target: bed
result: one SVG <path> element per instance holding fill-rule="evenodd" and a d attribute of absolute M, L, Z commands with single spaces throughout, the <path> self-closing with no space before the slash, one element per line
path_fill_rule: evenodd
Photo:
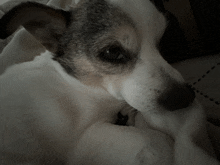
<path fill-rule="evenodd" d="M 207 123 L 208 127 L 209 137 L 214 147 L 217 156 L 220 161 L 220 54 L 216 54 L 214 55 L 193 58 L 172 63 L 172 66 L 181 72 L 186 81 L 192 86 L 196 94 L 197 99 L 200 101 L 204 108 L 207 115 Z M 26 29 L 21 28 L 13 35 L 5 40 L 0 40 L 0 75 L 3 74 L 6 69 L 12 65 L 33 60 L 35 56 L 46 50 L 25 30 Z M 8 2 L 0 5 L 0 17 L 13 6 L 21 2 L 20 0 L 8 0 Z M 34 0 L 36 1 L 45 4 L 63 7 L 59 0 Z M 28 53 L 28 59 L 27 55 Z M 7 61 L 7 63 L 4 62 Z M 27 0 L 22 0 L 23 1 Z"/>

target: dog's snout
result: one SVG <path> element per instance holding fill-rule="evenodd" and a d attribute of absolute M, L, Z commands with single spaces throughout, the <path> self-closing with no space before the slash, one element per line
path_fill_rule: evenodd
<path fill-rule="evenodd" d="M 158 101 L 159 105 L 170 111 L 172 111 L 188 107 L 194 100 L 195 98 L 195 94 L 192 88 L 188 85 L 184 84 L 184 85 L 174 83 L 176 84 L 173 84 L 163 92 L 161 96 L 159 97 Z"/>

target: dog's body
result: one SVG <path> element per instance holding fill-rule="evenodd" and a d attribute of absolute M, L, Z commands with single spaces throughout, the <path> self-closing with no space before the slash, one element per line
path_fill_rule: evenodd
<path fill-rule="evenodd" d="M 10 67 L 0 78 L 1 97 L 0 95 L 1 115 L 0 128 L 1 142 L 0 150 L 3 164 L 68 164 L 113 165 L 129 164 L 134 165 L 145 164 L 150 165 L 169 164 L 218 164 L 209 155 L 205 154 L 192 142 L 205 127 L 203 110 L 194 99 L 194 95 L 186 86 L 182 76 L 161 57 L 157 49 L 157 45 L 166 27 L 166 21 L 163 15 L 159 12 L 149 0 L 90 0 L 92 1 L 82 0 L 69 12 L 55 9 L 34 3 L 24 3 L 8 12 L 0 21 L 1 29 L 0 37 L 4 38 L 14 32 L 17 28 L 21 24 L 49 50 L 33 61 Z M 128 127 L 116 125 L 118 112 L 129 114 Z M 204 133 L 196 143 L 200 146 L 203 140 L 208 138 Z M 210 152 L 208 141 L 203 147 Z M 187 143 L 190 147 L 183 148 Z M 139 112 L 135 113 L 136 108 Z"/>
<path fill-rule="evenodd" d="M 143 146 L 152 145 L 149 149 L 149 156 L 155 152 L 159 157 L 154 161 L 163 163 L 165 159 L 157 160 L 159 158 L 167 157 L 166 161 L 171 163 L 172 157 L 168 156 L 171 154 L 172 141 L 168 136 L 157 131 L 149 130 L 148 132 L 144 132 L 133 127 L 119 126 L 113 124 L 116 122 L 118 112 L 125 109 L 129 112 L 127 105 L 123 102 L 118 102 L 113 98 L 105 100 L 107 93 L 85 86 L 75 79 L 73 79 L 66 74 L 59 65 L 50 58 L 49 52 L 47 52 L 40 57 L 37 57 L 34 61 L 12 67 L 9 72 L 1 77 L 1 86 L 4 91 L 1 95 L 1 109 L 8 110 L 1 115 L 1 137 L 5 137 L 1 147 L 8 154 L 4 154 L 5 164 L 12 164 L 14 156 L 20 157 L 19 162 L 24 164 L 26 160 L 40 158 L 36 164 L 44 164 L 39 161 L 55 161 L 57 157 L 62 160 L 68 160 L 68 164 L 137 164 L 136 155 L 142 150 Z M 169 144 L 164 143 L 164 138 L 168 138 Z M 19 85 L 14 89 L 14 82 Z M 8 84 L 9 79 L 13 84 Z M 25 148 L 21 146 L 28 144 Z M 15 100 L 9 103 L 8 100 Z M 139 118 L 139 122 L 144 119 Z M 10 140 L 6 138 L 11 136 Z M 50 158 L 51 155 L 55 156 Z"/>

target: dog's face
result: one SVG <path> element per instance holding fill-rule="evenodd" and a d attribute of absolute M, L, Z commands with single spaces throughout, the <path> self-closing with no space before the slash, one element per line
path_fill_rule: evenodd
<path fill-rule="evenodd" d="M 96 88 L 107 91 L 114 97 L 119 100 L 124 100 L 133 107 L 143 112 L 155 112 L 155 109 L 162 111 L 182 109 L 188 106 L 194 99 L 194 93 L 187 88 L 181 75 L 166 62 L 161 56 L 157 46 L 165 30 L 167 22 L 165 18 L 154 6 L 149 0 L 80 0 L 71 11 L 64 11 L 55 9 L 42 5 L 30 2 L 19 5 L 7 13 L 1 20 L 1 32 L 0 37 L 5 38 L 16 30 L 19 25 L 22 25 L 40 41 L 47 49 L 54 53 L 54 60 L 58 61 L 72 77 L 77 79 L 87 86 Z"/>

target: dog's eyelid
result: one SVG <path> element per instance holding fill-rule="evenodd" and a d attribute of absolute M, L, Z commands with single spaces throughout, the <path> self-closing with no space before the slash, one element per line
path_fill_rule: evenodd
<path fill-rule="evenodd" d="M 105 47 L 99 51 L 98 56 L 101 60 L 108 62 L 119 63 L 125 63 L 130 60 L 131 60 L 131 58 L 130 51 L 129 51 L 122 47 L 122 45 L 118 43 L 114 43 L 116 44 L 112 44 Z M 111 53 L 116 56 L 110 57 L 106 56 L 106 54 L 111 54 Z M 114 54 L 114 52 L 115 51 L 117 52 Z M 111 52 L 112 50 L 113 52 Z"/>
<path fill-rule="evenodd" d="M 116 41 L 114 42 L 109 44 L 101 49 L 101 51 L 103 51 L 107 49 L 109 49 L 113 47 L 119 47 L 123 49 L 124 49 L 120 43 Z"/>

